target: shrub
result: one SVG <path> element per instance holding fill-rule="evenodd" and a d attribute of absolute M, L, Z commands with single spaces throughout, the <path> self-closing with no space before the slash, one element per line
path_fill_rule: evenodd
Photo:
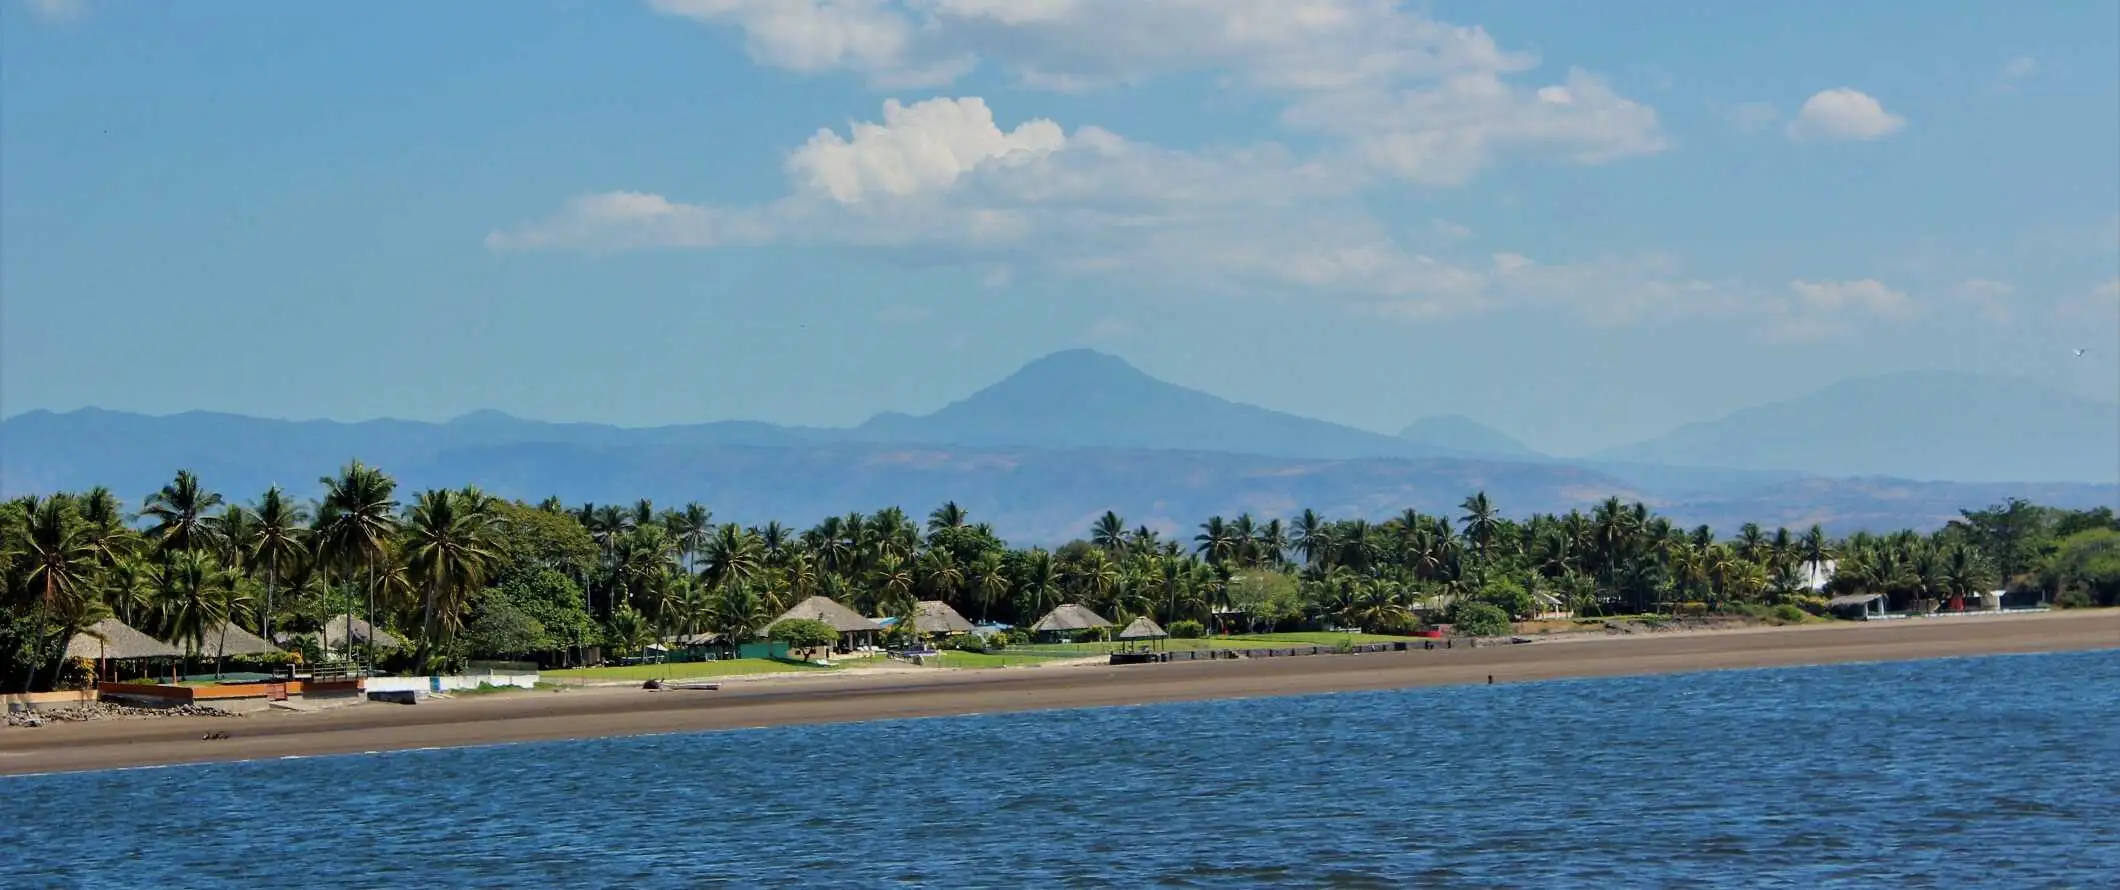
<path fill-rule="evenodd" d="M 2095 604 L 2087 591 L 2079 588 L 2073 588 L 2062 591 L 2053 601 L 2054 607 L 2060 609 L 2091 608 Z"/>
<path fill-rule="evenodd" d="M 989 644 L 987 639 L 976 634 L 965 633 L 948 636 L 943 642 L 941 648 L 960 651 L 975 652 L 984 652 L 988 650 Z"/>
<path fill-rule="evenodd" d="M 1180 620 L 1171 624 L 1168 630 L 1171 637 L 1182 639 L 1195 639 L 1204 636 L 1205 628 L 1200 622 L 1191 620 Z"/>
<path fill-rule="evenodd" d="M 1691 601 L 1678 604 L 1676 614 L 1687 617 L 1697 617 L 1707 615 L 1708 606 L 1704 602 Z"/>
<path fill-rule="evenodd" d="M 1782 604 L 1772 608 L 1773 619 L 1785 623 L 1800 623 L 1805 620 L 1806 614 L 1803 610 L 1792 604 Z"/>
<path fill-rule="evenodd" d="M 1482 602 L 1462 602 L 1453 608 L 1453 622 L 1455 634 L 1462 636 L 1496 636 L 1509 634 L 1512 629 L 1508 614 L 1497 606 Z"/>
<path fill-rule="evenodd" d="M 1824 615 L 1828 612 L 1827 598 L 1813 595 L 1798 595 L 1789 598 L 1789 603 L 1811 615 Z"/>

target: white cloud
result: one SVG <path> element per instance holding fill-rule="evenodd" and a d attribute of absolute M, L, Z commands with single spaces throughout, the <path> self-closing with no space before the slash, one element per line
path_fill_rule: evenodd
<path fill-rule="evenodd" d="M 1814 310 L 1833 312 L 1845 310 L 1861 310 L 1877 316 L 1902 317 L 1912 313 L 1913 305 L 1905 292 L 1893 289 L 1874 278 L 1861 280 L 1811 282 L 1802 280 L 1791 281 L 1790 287 L 1803 307 Z"/>
<path fill-rule="evenodd" d="M 1659 152 L 1667 145 L 1653 109 L 1618 95 L 1599 79 L 1579 69 L 1570 72 L 1565 82 L 1528 91 L 1511 85 L 1492 72 L 1465 73 L 1424 89 L 1356 89 L 1324 93 L 1298 100 L 1281 117 L 1288 126 L 1340 136 L 1370 169 L 1423 185 L 1452 186 L 1466 184 L 1494 160 L 1512 154 L 1545 156 L 1586 165 Z"/>
<path fill-rule="evenodd" d="M 1952 294 L 1990 321 L 1998 324 L 2008 322 L 2012 316 L 2010 299 L 2016 292 L 2016 288 L 2008 283 L 1984 279 L 1966 279 L 1955 286 Z"/>
<path fill-rule="evenodd" d="M 1787 128 L 1788 137 L 1801 141 L 1866 141 L 1884 138 L 1900 131 L 1907 124 L 1904 118 L 1885 110 L 1878 100 L 1857 90 L 1844 87 L 1820 91 L 1807 99 Z"/>
<path fill-rule="evenodd" d="M 1915 306 L 1906 293 L 1892 288 L 1876 279 L 1813 282 L 1799 279 L 1789 283 L 1789 297 L 1764 304 L 1768 322 L 1761 335 L 1771 342 L 1794 343 L 1813 342 L 1851 333 L 1857 324 L 1867 319 L 1904 319 L 1914 314 Z"/>
<path fill-rule="evenodd" d="M 36 17 L 49 23 L 61 23 L 75 21 L 85 17 L 88 11 L 87 0 L 25 0 L 25 4 Z"/>
<path fill-rule="evenodd" d="M 904 107 L 894 99 L 884 102 L 884 123 L 853 123 L 851 139 L 822 129 L 788 160 L 788 169 L 805 185 L 846 204 L 881 196 L 904 197 L 949 186 L 982 166 L 1002 166 L 1032 162 L 1062 148 L 1067 139 L 1058 125 L 1047 119 L 1027 121 L 1006 134 L 998 128 L 983 100 L 973 97 L 960 100 L 931 100 Z"/>
<path fill-rule="evenodd" d="M 1531 54 L 1504 51 L 1482 28 L 1448 25 L 1386 0 L 648 0 L 657 10 L 743 31 L 749 53 L 762 64 L 808 73 L 843 71 L 863 75 L 875 86 L 948 83 L 984 64 L 1001 69 L 1032 89 L 1076 91 L 1132 83 L 1175 72 L 1216 71 L 1230 87 L 1262 93 L 1286 103 L 1288 126 L 1344 138 L 1348 156 L 1392 175 L 1431 185 L 1460 185 L 1501 156 L 1549 157 L 1579 163 L 1602 163 L 1666 148 L 1655 110 L 1625 98 L 1587 72 L 1571 71 L 1564 82 L 1526 88 L 1506 79 L 1538 65 Z"/>
<path fill-rule="evenodd" d="M 879 250 L 893 262 L 985 269 L 988 286 L 1003 286 L 1017 274 L 1045 277 L 1113 276 L 1205 294 L 1244 293 L 1324 297 L 1363 312 L 1423 320 L 1520 305 L 1567 311 L 1602 325 L 1653 318 L 1781 311 L 1793 298 L 1758 299 L 1742 286 L 1691 278 L 1661 254 L 1549 265 L 1511 252 L 1476 259 L 1447 253 L 1471 231 L 1441 219 L 1418 231 L 1426 246 L 1398 237 L 1359 206 L 1367 179 L 1300 158 L 1274 145 L 1186 153 L 1138 142 L 1093 126 L 1067 131 L 1048 119 L 999 124 L 983 100 L 966 96 L 884 106 L 883 120 L 816 136 L 786 159 L 788 189 L 779 199 L 752 206 L 689 205 L 655 194 L 612 192 L 579 196 L 548 216 L 487 235 L 494 250 L 709 248 L 769 244 L 825 245 Z M 1898 294 L 1872 282 L 1798 283 L 1797 292 L 1815 309 L 1852 305 L 1887 311 Z"/>
<path fill-rule="evenodd" d="M 2103 332 L 2120 324 L 2120 278 L 2115 278 L 2083 292 L 2079 295 L 2062 301 L 2055 308 L 2055 316 L 2060 320 L 2067 323 L 2092 325 L 2089 329 Z"/>

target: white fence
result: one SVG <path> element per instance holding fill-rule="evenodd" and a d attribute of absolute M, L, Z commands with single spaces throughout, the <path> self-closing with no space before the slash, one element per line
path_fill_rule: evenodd
<path fill-rule="evenodd" d="M 516 674 L 459 675 L 414 677 L 369 677 L 365 683 L 366 692 L 412 692 L 420 694 L 476 689 L 482 685 L 500 687 L 534 688 L 539 680 L 536 673 Z"/>

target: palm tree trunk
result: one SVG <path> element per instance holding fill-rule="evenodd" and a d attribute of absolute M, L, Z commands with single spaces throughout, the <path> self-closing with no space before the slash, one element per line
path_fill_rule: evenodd
<path fill-rule="evenodd" d="M 263 638 L 270 644 L 277 647 L 277 643 L 272 636 L 271 624 L 273 596 L 277 573 L 277 551 L 269 556 L 268 574 L 265 595 L 264 609 L 261 621 L 261 626 L 263 633 Z"/>
<path fill-rule="evenodd" d="M 375 633 L 375 566 L 373 554 L 368 558 L 367 607 L 366 620 L 367 628 L 364 634 L 364 646 L 366 650 L 366 667 L 372 670 L 374 665 L 375 643 L 373 638 Z M 349 628 L 349 646 L 350 644 L 350 626 Z"/>

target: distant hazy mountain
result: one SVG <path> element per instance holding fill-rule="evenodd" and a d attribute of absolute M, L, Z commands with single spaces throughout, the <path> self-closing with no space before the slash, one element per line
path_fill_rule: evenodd
<path fill-rule="evenodd" d="M 1399 439 L 1442 451 L 1502 458 L 1535 459 L 1545 457 L 1511 437 L 1463 415 L 1451 414 L 1424 417 L 1411 424 L 1399 433 Z"/>
<path fill-rule="evenodd" d="M 1077 447 L 1221 451 L 1273 456 L 1337 458 L 1418 456 L 1432 451 L 1385 435 L 1239 403 L 1156 379 L 1117 357 L 1090 350 L 1068 350 L 1037 359 L 999 382 L 924 417 L 893 413 L 881 414 L 854 430 L 858 436 L 878 441 L 940 443 L 971 446 Z"/>
<path fill-rule="evenodd" d="M 697 429 L 680 427 L 665 440 L 641 431 L 545 424 L 489 416 L 441 424 L 383 421 L 360 424 L 315 424 L 202 414 L 162 417 L 86 411 L 26 415 L 0 422 L 0 495 L 80 489 L 103 483 L 134 505 L 184 467 L 234 502 L 248 502 L 274 482 L 305 498 L 321 495 L 319 480 L 356 454 L 398 479 L 401 500 L 422 489 L 475 483 L 499 495 L 534 500 L 556 495 L 567 502 L 628 502 L 644 496 L 672 506 L 693 499 L 710 506 L 722 521 L 811 523 L 827 515 L 898 505 L 917 513 L 952 499 L 1017 543 L 1053 544 L 1085 533 L 1092 519 L 1109 508 L 1132 522 L 1184 534 L 1209 515 L 1287 517 L 1306 507 L 1336 516 L 1382 519 L 1408 507 L 1451 516 L 1467 493 L 1484 489 L 1509 515 L 1589 507 L 1606 496 L 1645 500 L 1679 522 L 1731 529 L 1744 520 L 1801 527 L 1817 521 L 1834 530 L 1936 527 L 1964 508 L 2016 495 L 2066 507 L 2120 503 L 2120 486 L 1995 486 L 1820 480 L 1677 493 L 1645 489 L 1593 470 L 1559 464 L 1446 459 L 1313 460 L 1181 450 L 1045 449 L 833 442 L 772 447 L 685 442 Z M 471 442 L 465 428 L 490 423 L 496 428 L 519 423 L 534 440 Z M 602 443 L 558 442 L 561 433 Z"/>
<path fill-rule="evenodd" d="M 1601 454 L 1600 459 L 1666 465 L 1792 470 L 1827 476 L 1872 476 L 1961 481 L 2043 481 L 2120 482 L 2120 405 L 2082 398 L 2023 379 L 1944 372 L 1909 372 L 1849 380 L 1792 400 L 1745 409 L 1718 420 L 1687 425 L 1661 437 Z"/>
<path fill-rule="evenodd" d="M 1730 528 L 1744 521 L 1837 529 L 1935 527 L 1963 508 L 2020 496 L 2063 507 L 2120 503 L 2120 486 L 2056 484 L 1969 485 L 1810 478 L 1799 472 L 2050 479 L 2113 479 L 2120 411 L 2013 381 L 1861 380 L 1787 405 L 1761 407 L 1593 462 L 1542 458 L 1520 444 L 1465 418 L 1429 418 L 1397 438 L 1240 404 L 1157 380 L 1110 356 L 1076 350 L 1056 354 L 929 416 L 881 415 L 854 429 L 796 428 L 744 421 L 644 428 L 534 421 L 482 410 L 443 423 L 286 421 L 203 412 L 153 416 L 98 410 L 36 411 L 0 421 L 0 496 L 104 486 L 135 504 L 185 468 L 236 501 L 248 501 L 274 483 L 306 497 L 319 492 L 318 479 L 355 457 L 393 473 L 404 492 L 470 483 L 522 499 L 702 501 L 727 520 L 809 522 L 826 515 L 898 504 L 912 511 L 955 499 L 1015 539 L 1040 544 L 1072 537 L 1106 508 L 1155 526 L 1188 528 L 1210 514 L 1286 516 L 1306 507 L 1337 515 L 1382 518 L 1407 507 L 1447 513 L 1471 491 L 1486 490 L 1510 515 L 1587 506 L 1607 496 L 1644 500 L 1678 520 Z M 1904 391 L 1948 393 L 1925 402 Z M 2108 473 L 2095 475 L 2101 446 Z"/>

